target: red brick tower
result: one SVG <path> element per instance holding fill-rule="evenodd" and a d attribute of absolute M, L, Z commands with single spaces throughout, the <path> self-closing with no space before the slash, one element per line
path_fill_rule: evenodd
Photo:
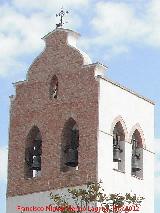
<path fill-rule="evenodd" d="M 55 30 L 47 35 L 43 38 L 46 44 L 46 48 L 34 61 L 29 69 L 26 81 L 16 83 L 16 94 L 11 101 L 9 152 L 8 175 L 7 204 L 7 213 L 16 213 L 16 206 L 21 204 L 24 205 L 35 204 L 37 199 L 41 199 L 42 194 L 51 190 L 73 186 L 82 185 L 90 181 L 95 181 L 97 178 L 97 139 L 98 115 L 98 90 L 99 86 L 95 76 L 103 72 L 105 68 L 99 64 L 91 64 L 89 58 L 76 47 L 76 41 L 79 35 L 73 31 L 60 28 Z M 77 166 L 67 166 L 66 162 L 68 158 L 72 134 L 76 132 L 77 143 L 75 148 L 77 157 Z"/>

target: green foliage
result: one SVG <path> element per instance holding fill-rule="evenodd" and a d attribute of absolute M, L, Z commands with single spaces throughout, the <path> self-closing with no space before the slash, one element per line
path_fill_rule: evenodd
<path fill-rule="evenodd" d="M 130 211 L 129 206 L 131 207 L 131 205 L 139 206 L 144 199 L 144 198 L 140 196 L 136 196 L 136 194 L 132 195 L 130 193 L 126 193 L 125 195 L 118 193 L 106 195 L 103 188 L 102 187 L 102 181 L 95 183 L 87 183 L 87 186 L 84 188 L 78 188 L 68 189 L 68 194 L 64 194 L 64 193 L 55 195 L 52 193 L 50 193 L 50 196 L 53 201 L 55 205 L 61 207 L 60 211 L 64 213 L 79 212 L 77 213 L 88 211 L 93 211 L 96 209 L 97 212 L 99 212 L 96 208 L 97 206 L 100 207 L 103 212 L 126 212 L 126 213 Z"/>

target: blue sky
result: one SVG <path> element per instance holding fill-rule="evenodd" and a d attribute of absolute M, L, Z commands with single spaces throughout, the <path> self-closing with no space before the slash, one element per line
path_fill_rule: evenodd
<path fill-rule="evenodd" d="M 13 82 L 25 79 L 28 68 L 34 58 L 44 49 L 44 44 L 41 38 L 50 31 L 54 29 L 55 25 L 58 21 L 55 15 L 62 6 L 70 12 L 66 17 L 66 22 L 65 27 L 76 31 L 81 34 L 79 45 L 91 58 L 93 62 L 98 61 L 108 66 L 107 76 L 120 83 L 155 101 L 155 149 L 156 153 L 155 168 L 155 213 L 160 213 L 160 131 L 160 38 L 160 0 L 140 0 L 136 1 L 128 0 L 50 0 L 40 0 L 36 1 L 30 0 L 0 0 L 0 88 L 0 159 L 0 202 L 1 212 L 5 213 L 5 200 L 6 178 L 7 156 L 8 137 L 9 115 L 9 96 L 14 93 Z"/>

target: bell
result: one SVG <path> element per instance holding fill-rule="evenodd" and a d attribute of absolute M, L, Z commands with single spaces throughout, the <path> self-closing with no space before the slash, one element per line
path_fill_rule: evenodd
<path fill-rule="evenodd" d="M 113 162 L 121 162 L 120 153 L 121 151 L 119 147 L 117 146 L 116 145 L 113 149 Z"/>
<path fill-rule="evenodd" d="M 67 151 L 67 159 L 65 164 L 68 166 L 72 167 L 76 167 L 78 164 L 78 150 L 77 149 L 69 148 Z"/>
<path fill-rule="evenodd" d="M 141 169 L 139 166 L 139 161 L 138 163 L 139 159 L 138 160 L 136 156 L 133 156 L 132 161 L 132 172 L 140 171 Z"/>
<path fill-rule="evenodd" d="M 41 144 L 36 144 L 34 147 L 34 151 L 33 152 L 34 156 L 37 156 L 42 154 L 42 148 Z"/>
<path fill-rule="evenodd" d="M 41 157 L 39 156 L 34 156 L 33 159 L 32 169 L 35 170 L 40 171 L 41 169 Z"/>

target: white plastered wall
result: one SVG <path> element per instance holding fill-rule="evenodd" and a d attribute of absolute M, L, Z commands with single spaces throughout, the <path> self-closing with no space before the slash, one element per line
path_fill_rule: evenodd
<path fill-rule="evenodd" d="M 106 80 L 102 78 L 99 78 L 100 83 L 99 94 L 99 120 L 98 143 L 98 178 L 102 180 L 104 188 L 107 193 L 124 193 L 128 192 L 135 193 L 138 195 L 144 196 L 145 198 L 140 212 L 145 213 L 154 213 L 154 155 L 153 150 L 154 128 L 154 105 L 143 99 L 118 86 L 110 81 Z M 117 117 L 121 117 L 125 123 L 126 128 L 125 159 L 125 173 L 120 172 L 113 169 L 115 166 L 113 160 L 113 144 L 112 131 L 111 131 L 114 121 Z M 135 177 L 131 176 L 131 144 L 129 143 L 131 135 L 133 128 L 138 122 L 143 132 L 144 140 L 146 149 L 143 150 L 143 179 L 139 179 Z"/>
<path fill-rule="evenodd" d="M 67 195 L 67 200 L 69 197 L 69 202 L 71 206 L 76 208 L 72 198 L 70 199 L 69 193 L 68 193 L 68 188 L 70 188 L 71 190 L 72 188 L 73 187 L 69 187 L 60 189 L 47 191 L 34 193 L 30 194 L 23 195 L 19 196 L 9 197 L 7 199 L 7 209 L 6 213 L 20 213 L 24 211 L 22 210 L 27 210 L 23 212 L 26 212 L 31 213 L 36 212 L 40 213 L 47 212 L 54 212 L 55 210 L 55 208 L 51 208 L 56 206 L 58 207 L 53 201 L 50 196 L 51 191 L 53 195 L 57 194 L 62 195 Z M 86 185 L 82 185 L 84 186 L 78 186 L 73 188 L 87 188 L 86 187 Z M 26 208 L 30 208 L 31 212 L 30 210 Z M 58 212 L 62 212 L 60 211 L 55 211 Z M 51 205 L 53 206 L 51 207 L 49 207 Z M 33 206 L 34 208 L 34 209 L 32 208 Z M 18 208 L 19 206 L 19 210 Z"/>

